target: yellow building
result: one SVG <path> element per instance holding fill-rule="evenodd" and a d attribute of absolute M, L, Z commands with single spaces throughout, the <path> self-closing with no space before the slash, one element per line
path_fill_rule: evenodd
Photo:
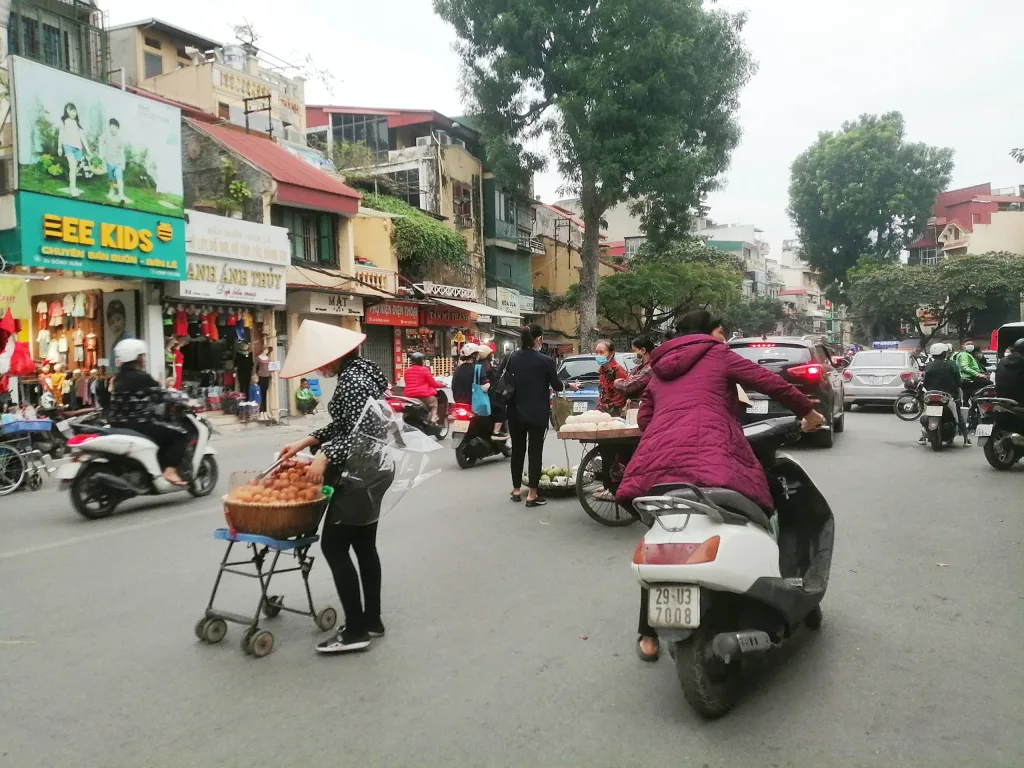
<path fill-rule="evenodd" d="M 248 125 L 255 132 L 272 133 L 274 137 L 304 146 L 305 120 L 304 79 L 287 77 L 261 59 L 257 47 L 246 44 L 227 45 L 155 19 L 111 27 L 109 32 L 112 78 L 115 82 L 122 78 L 125 85 L 188 105 L 238 126 Z"/>

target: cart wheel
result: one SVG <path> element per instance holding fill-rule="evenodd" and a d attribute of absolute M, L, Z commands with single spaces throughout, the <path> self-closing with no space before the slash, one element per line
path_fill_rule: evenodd
<path fill-rule="evenodd" d="M 258 630 L 252 637 L 248 645 L 248 649 L 250 654 L 258 658 L 266 657 L 273 649 L 274 645 L 274 637 L 270 632 L 263 630 Z"/>
<path fill-rule="evenodd" d="M 246 655 L 252 655 L 252 651 L 250 645 L 252 639 L 255 634 L 260 631 L 258 628 L 248 628 L 244 632 L 240 642 L 240 647 Z"/>
<path fill-rule="evenodd" d="M 597 522 L 610 527 L 619 527 L 631 525 L 638 519 L 624 507 L 613 500 L 607 501 L 593 497 L 595 493 L 604 490 L 604 469 L 599 449 L 596 445 L 585 456 L 577 469 L 576 490 L 578 499 L 585 512 Z"/>
<path fill-rule="evenodd" d="M 216 644 L 222 641 L 227 633 L 227 624 L 223 619 L 217 618 L 208 618 L 204 620 L 201 628 L 202 632 L 200 639 L 209 644 Z"/>
<path fill-rule="evenodd" d="M 194 633 L 197 639 L 201 641 L 203 640 L 204 629 L 207 619 L 208 618 L 204 617 L 197 621 L 194 627 Z"/>
<path fill-rule="evenodd" d="M 43 478 L 40 472 L 37 470 L 28 476 L 27 486 L 30 491 L 37 491 L 41 489 L 43 484 Z"/>
<path fill-rule="evenodd" d="M 329 631 L 335 627 L 337 620 L 337 611 L 332 607 L 324 607 L 316 615 L 315 620 L 318 627 L 323 631 Z"/>
<path fill-rule="evenodd" d="M 280 614 L 284 599 L 282 595 L 270 596 L 263 606 L 263 614 L 269 619 L 275 618 Z"/>

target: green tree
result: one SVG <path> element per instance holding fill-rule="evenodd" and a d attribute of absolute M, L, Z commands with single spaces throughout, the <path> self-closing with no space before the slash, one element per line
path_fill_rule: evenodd
<path fill-rule="evenodd" d="M 935 336 L 946 333 L 948 324 L 956 324 L 962 338 L 970 335 L 975 314 L 993 303 L 1018 298 L 1024 290 L 1024 261 L 1014 254 L 999 252 L 948 259 L 935 265 L 907 266 L 900 264 L 882 264 L 866 261 L 851 270 L 849 290 L 855 313 L 862 319 L 894 318 L 912 325 L 927 345 Z"/>
<path fill-rule="evenodd" d="M 579 196 L 585 229 L 578 294 L 583 345 L 592 345 L 597 333 L 600 221 L 609 207 L 626 200 L 644 201 L 636 208 L 649 235 L 688 231 L 691 212 L 727 167 L 729 155 L 738 142 L 739 130 L 735 118 L 739 92 L 754 68 L 740 37 L 746 16 L 704 7 L 701 0 L 625 0 L 584 4 L 571 0 L 434 0 L 435 11 L 456 30 L 467 95 L 486 143 L 487 159 L 498 176 L 525 188 L 531 174 L 545 166 L 545 158 L 527 149 L 538 137 L 546 136 L 558 171 L 566 181 L 566 191 Z"/>
<path fill-rule="evenodd" d="M 597 287 L 604 326 L 598 329 L 633 336 L 643 333 L 655 334 L 687 312 L 696 309 L 728 305 L 739 292 L 739 276 L 730 270 L 720 267 L 678 262 L 674 263 L 664 262 L 655 264 L 636 264 L 631 270 L 602 277 Z M 567 305 L 579 308 L 580 296 L 578 284 L 574 284 L 566 295 Z"/>
<path fill-rule="evenodd" d="M 643 243 L 632 260 L 633 264 L 683 263 L 714 267 L 719 267 L 740 274 L 746 269 L 743 259 L 738 255 L 720 250 L 696 237 L 687 236 L 683 238 L 663 242 L 659 240 Z"/>
<path fill-rule="evenodd" d="M 762 297 L 746 299 L 737 299 L 727 304 L 722 311 L 722 318 L 726 328 L 730 332 L 737 332 L 743 335 L 750 335 L 754 336 L 775 331 L 779 323 L 785 319 L 785 315 L 782 302 L 776 298 Z"/>
<path fill-rule="evenodd" d="M 1024 164 L 1024 147 L 1019 148 L 1015 148 L 1010 151 L 1010 155 L 1019 163 Z"/>
<path fill-rule="evenodd" d="M 819 281 L 833 300 L 842 300 L 847 272 L 866 254 L 880 263 L 895 262 L 911 242 L 922 233 L 938 195 L 949 183 L 953 167 L 953 150 L 906 141 L 904 119 L 898 111 L 880 115 L 862 115 L 858 120 L 844 123 L 840 132 L 821 132 L 816 142 L 796 158 L 791 167 L 788 212 L 797 229 L 801 244 L 801 258 L 820 273 Z"/>

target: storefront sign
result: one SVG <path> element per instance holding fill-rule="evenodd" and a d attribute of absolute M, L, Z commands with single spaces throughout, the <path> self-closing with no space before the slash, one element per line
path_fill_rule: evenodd
<path fill-rule="evenodd" d="M 57 68 L 13 57 L 13 79 L 15 94 L 19 189 L 71 200 L 94 203 L 120 210 L 145 212 L 158 217 L 183 218 L 183 191 L 180 109 L 68 73 Z M 60 50 L 59 33 L 55 27 L 53 44 Z"/>
<path fill-rule="evenodd" d="M 393 333 L 394 369 L 394 381 L 398 381 L 403 378 L 405 369 L 401 330 L 396 327 Z"/>
<path fill-rule="evenodd" d="M 361 316 L 365 310 L 362 297 L 310 292 L 300 292 L 289 303 L 289 309 L 300 313 L 333 315 L 338 316 Z"/>
<path fill-rule="evenodd" d="M 452 308 L 440 307 L 421 307 L 419 325 L 438 327 L 468 327 L 470 320 L 469 312 Z"/>
<path fill-rule="evenodd" d="M 16 251 L 5 253 L 9 261 L 27 266 L 90 272 L 138 279 L 183 280 L 186 276 L 184 222 L 180 219 L 161 217 L 146 213 L 19 191 L 17 200 L 20 239 Z"/>
<path fill-rule="evenodd" d="M 520 295 L 517 290 L 500 287 L 496 287 L 488 289 L 489 296 L 494 301 L 496 306 L 500 309 L 513 314 L 518 314 L 520 310 Z"/>
<path fill-rule="evenodd" d="M 493 322 L 492 316 L 488 315 L 479 315 L 477 318 L 477 324 L 489 324 Z"/>
<path fill-rule="evenodd" d="M 272 306 L 284 305 L 286 298 L 286 269 L 282 267 L 256 265 L 251 262 L 189 255 L 187 261 L 187 273 L 184 281 L 168 287 L 168 294 L 182 298 L 258 304 Z"/>
<path fill-rule="evenodd" d="M 412 303 L 393 301 L 387 301 L 376 305 L 366 310 L 364 320 L 365 324 L 380 325 L 387 325 L 403 327 L 417 327 L 419 323 L 419 305 Z"/>
<path fill-rule="evenodd" d="M 278 227 L 189 210 L 186 230 L 188 254 L 254 262 L 270 265 L 286 266 L 290 263 L 291 255 L 287 228 Z"/>
<path fill-rule="evenodd" d="M 519 308 L 521 312 L 534 312 L 535 308 L 535 299 L 533 295 L 519 294 Z"/>

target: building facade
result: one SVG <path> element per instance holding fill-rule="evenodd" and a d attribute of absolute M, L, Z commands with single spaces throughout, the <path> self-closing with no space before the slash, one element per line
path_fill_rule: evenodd
<path fill-rule="evenodd" d="M 909 246 L 909 264 L 935 264 L 945 258 L 973 254 L 1003 251 L 1024 256 L 1024 186 L 993 190 L 990 183 L 943 192 L 938 197 L 924 234 Z"/>

